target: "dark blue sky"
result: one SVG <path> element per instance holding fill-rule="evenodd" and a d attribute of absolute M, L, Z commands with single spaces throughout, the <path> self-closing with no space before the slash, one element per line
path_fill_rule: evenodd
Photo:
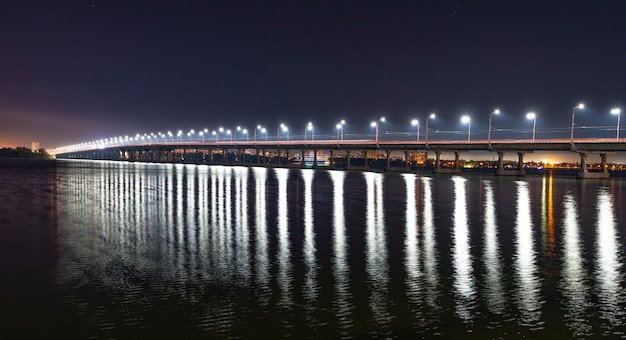
<path fill-rule="evenodd" d="M 609 114 L 610 108 L 624 104 L 626 93 L 626 2 L 622 0 L 588 1 L 172 1 L 4 1 L 0 7 L 0 146 L 28 145 L 36 139 L 46 148 L 113 136 L 170 130 L 263 125 L 272 128 L 282 122 L 301 135 L 307 121 L 314 121 L 317 134 L 333 134 L 337 120 L 347 119 L 346 133 L 370 133 L 369 121 L 383 115 L 390 121 L 382 129 L 394 132 L 413 131 L 408 122 L 436 111 L 438 120 L 430 122 L 431 131 L 467 131 L 458 118 L 465 113 L 471 115 L 473 138 L 485 138 L 489 113 L 498 106 L 504 114 L 493 121 L 496 129 L 532 128 L 524 114 L 530 110 L 537 112 L 537 138 L 568 137 L 572 107 L 582 100 L 588 107 L 576 114 L 577 136 L 612 137 L 615 132 L 615 117 Z M 496 130 L 494 137 L 507 137 Z"/>

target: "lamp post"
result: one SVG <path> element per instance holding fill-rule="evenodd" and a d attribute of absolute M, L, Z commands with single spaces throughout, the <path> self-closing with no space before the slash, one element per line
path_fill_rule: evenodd
<path fill-rule="evenodd" d="M 493 114 L 499 115 L 500 111 L 501 110 L 497 109 L 490 113 L 489 121 L 488 132 L 488 142 L 490 145 L 491 141 L 491 136 L 492 122 L 492 118 Z"/>
<path fill-rule="evenodd" d="M 615 108 L 610 111 L 611 113 L 617 115 L 617 120 L 616 135 L 616 139 L 619 139 L 620 120 L 621 111 L 619 108 Z"/>
<path fill-rule="evenodd" d="M 344 134 L 343 131 L 345 123 L 345 120 L 341 120 L 340 122 L 336 124 L 337 134 L 337 140 L 338 142 L 341 136 L 341 138 L 342 142 L 344 138 L 343 137 Z"/>
<path fill-rule="evenodd" d="M 426 128 L 425 126 L 426 132 L 425 139 L 425 143 L 428 144 L 428 127 L 429 119 L 434 119 L 435 117 L 435 113 L 431 113 L 426 119 Z"/>
<path fill-rule="evenodd" d="M 533 121 L 532 139 L 534 141 L 535 141 L 535 137 L 536 119 L 536 114 L 533 112 L 529 112 L 526 117 L 528 118 L 526 119 L 532 119 Z"/>
<path fill-rule="evenodd" d="M 242 133 L 246 135 L 246 142 L 249 142 L 249 137 L 248 130 L 244 128 L 243 130 L 242 128 Z"/>
<path fill-rule="evenodd" d="M 229 135 L 230 135 L 230 142 L 233 142 L 233 135 L 231 130 L 229 128 L 227 131 L 226 129 L 226 134 Z"/>
<path fill-rule="evenodd" d="M 268 138 L 267 129 L 265 128 L 261 128 L 261 132 L 265 134 L 266 143 L 268 142 Z"/>
<path fill-rule="evenodd" d="M 205 142 L 204 136 L 204 132 L 202 131 L 201 131 L 200 130 L 199 135 L 202 136 L 202 144 L 206 143 Z"/>
<path fill-rule="evenodd" d="M 417 133 L 416 142 L 420 143 L 419 142 L 419 121 L 417 119 L 413 119 L 411 122 L 411 123 L 413 126 L 417 126 Z"/>
<path fill-rule="evenodd" d="M 257 127 L 254 132 L 254 141 L 256 144 L 257 140 L 257 130 L 261 130 L 263 129 L 261 125 L 257 125 Z"/>
<path fill-rule="evenodd" d="M 379 122 L 384 122 L 386 118 L 382 117 L 377 121 L 372 121 L 370 125 L 373 127 L 375 127 L 375 141 L 377 145 L 378 143 Z"/>
<path fill-rule="evenodd" d="M 461 121 L 468 124 L 468 134 L 467 139 L 468 143 L 470 142 L 471 130 L 471 120 L 469 116 L 466 115 L 462 117 Z"/>
<path fill-rule="evenodd" d="M 583 109 L 585 104 L 581 103 L 574 107 L 573 107 L 571 123 L 571 131 L 570 138 L 571 142 L 573 142 L 574 134 L 574 122 L 576 109 Z"/>

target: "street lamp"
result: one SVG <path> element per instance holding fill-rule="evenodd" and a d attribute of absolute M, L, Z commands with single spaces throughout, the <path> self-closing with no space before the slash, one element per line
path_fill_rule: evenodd
<path fill-rule="evenodd" d="M 377 145 L 378 143 L 378 138 L 379 126 L 379 122 L 384 122 L 386 118 L 382 117 L 377 121 L 375 121 L 371 122 L 371 126 L 376 128 L 375 137 L 375 141 Z"/>
<path fill-rule="evenodd" d="M 267 129 L 265 128 L 261 128 L 261 132 L 265 134 L 266 143 L 268 142 L 268 138 Z"/>
<path fill-rule="evenodd" d="M 536 120 L 536 114 L 533 112 L 529 112 L 526 117 L 528 118 L 526 119 L 532 119 L 533 121 L 532 139 L 533 141 L 535 140 L 535 136 Z"/>
<path fill-rule="evenodd" d="M 468 124 L 468 140 L 467 138 L 468 143 L 470 142 L 470 138 L 471 124 L 471 120 L 469 116 L 466 115 L 462 117 L 461 121 Z"/>
<path fill-rule="evenodd" d="M 428 127 L 429 119 L 434 119 L 435 117 L 435 113 L 431 113 L 426 119 L 426 130 L 425 143 L 428 144 Z"/>
<path fill-rule="evenodd" d="M 312 122 L 309 122 L 306 127 L 305 129 L 304 140 L 306 144 L 306 131 L 309 130 L 311 131 L 311 141 L 314 142 L 314 128 Z"/>
<path fill-rule="evenodd" d="M 230 135 L 230 141 L 233 142 L 233 137 L 232 132 L 229 128 L 227 131 L 226 129 L 226 134 L 229 135 Z"/>
<path fill-rule="evenodd" d="M 416 142 L 420 143 L 419 142 L 419 121 L 417 119 L 413 119 L 411 122 L 411 123 L 413 126 L 417 126 L 417 135 Z"/>
<path fill-rule="evenodd" d="M 212 133 L 215 137 L 215 142 L 218 143 L 219 141 L 219 133 L 218 135 L 217 131 L 213 130 Z"/>
<path fill-rule="evenodd" d="M 237 139 L 237 131 L 241 131 L 241 127 L 239 125 L 238 127 L 237 125 L 236 130 L 234 130 L 234 140 L 236 143 Z"/>
<path fill-rule="evenodd" d="M 257 125 L 257 127 L 254 132 L 254 140 L 255 144 L 257 140 L 256 136 L 257 134 L 257 130 L 261 130 L 263 129 L 261 125 Z"/>
<path fill-rule="evenodd" d="M 612 115 L 613 114 L 617 115 L 617 120 L 616 135 L 616 139 L 619 139 L 620 118 L 621 111 L 619 108 L 615 108 L 610 111 Z"/>
<path fill-rule="evenodd" d="M 571 123 L 571 133 L 570 138 L 571 142 L 573 142 L 574 134 L 574 120 L 576 109 L 583 109 L 585 104 L 581 103 L 574 107 L 573 107 Z"/>
<path fill-rule="evenodd" d="M 340 122 L 336 124 L 337 134 L 337 141 L 339 141 L 341 135 L 341 139 L 343 142 L 344 130 L 345 120 L 341 120 Z"/>
<path fill-rule="evenodd" d="M 204 132 L 202 131 L 201 131 L 200 130 L 199 135 L 202 136 L 202 144 L 206 143 L 205 142 L 204 136 Z"/>
<path fill-rule="evenodd" d="M 248 130 L 244 128 L 243 130 L 242 128 L 242 133 L 246 135 L 246 142 L 249 142 L 249 139 Z"/>
<path fill-rule="evenodd" d="M 499 115 L 500 111 L 501 110 L 497 109 L 490 113 L 489 121 L 488 132 L 488 142 L 490 145 L 491 141 L 491 136 L 492 122 L 492 118 L 493 114 Z"/>

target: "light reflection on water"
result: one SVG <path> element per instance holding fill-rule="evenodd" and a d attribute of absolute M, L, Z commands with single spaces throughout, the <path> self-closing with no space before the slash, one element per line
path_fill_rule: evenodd
<path fill-rule="evenodd" d="M 606 335 L 624 335 L 624 314 L 624 296 L 622 284 L 623 280 L 622 266 L 623 257 L 619 254 L 623 254 L 623 248 L 619 241 L 616 229 L 617 227 L 614 214 L 614 209 L 612 196 L 607 188 L 598 188 L 597 211 L 597 242 L 596 247 L 597 255 L 597 265 L 595 276 L 598 287 L 598 295 L 600 306 L 600 315 L 602 322 L 603 333 Z M 616 333 L 614 329 L 622 329 Z"/>
<path fill-rule="evenodd" d="M 38 327 L 19 328 L 11 334 L 15 338 L 38 334 L 90 337 L 182 336 L 199 337 L 256 337 L 266 333 L 278 337 L 429 337 L 435 335 L 486 338 L 518 336 L 539 338 L 551 335 L 585 337 L 624 337 L 624 221 L 622 181 L 599 182 L 547 177 L 529 177 L 522 181 L 480 176 L 427 176 L 372 173 L 187 165 L 163 165 L 103 162 L 68 162 L 54 174 L 59 187 L 54 197 L 58 231 L 52 244 L 59 257 L 48 280 L 47 299 L 9 304 L 39 315 L 27 321 Z"/>
<path fill-rule="evenodd" d="M 541 316 L 541 302 L 540 297 L 541 291 L 541 284 L 538 277 L 537 258 L 534 245 L 531 200 L 527 182 L 523 181 L 516 181 L 517 196 L 516 210 L 516 237 L 515 241 L 516 245 L 515 261 L 516 279 L 516 296 L 517 306 L 520 313 L 520 320 L 522 325 L 531 327 L 533 329 L 541 327 L 542 323 Z"/>

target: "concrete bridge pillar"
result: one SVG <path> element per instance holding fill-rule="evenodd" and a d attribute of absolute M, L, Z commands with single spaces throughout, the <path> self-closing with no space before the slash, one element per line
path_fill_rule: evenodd
<path fill-rule="evenodd" d="M 390 158 L 391 150 L 386 150 L 386 168 L 390 168 L 391 167 L 390 164 Z"/>
<path fill-rule="evenodd" d="M 317 150 L 314 149 L 313 152 L 313 168 L 317 168 Z"/>
<path fill-rule="evenodd" d="M 330 154 L 330 161 L 329 165 L 331 169 L 332 168 L 334 167 L 334 152 L 331 148 L 331 150 L 329 150 Z"/>
<path fill-rule="evenodd" d="M 351 161 L 350 163 L 351 158 L 351 154 L 350 150 L 346 150 L 346 168 L 350 168 L 351 166 Z"/>
<path fill-rule="evenodd" d="M 305 159 L 305 155 L 306 151 L 305 149 L 301 149 L 301 162 L 300 166 L 304 168 L 306 166 Z"/>
<path fill-rule="evenodd" d="M 460 152 L 458 151 L 454 151 L 455 158 L 454 165 L 454 169 L 460 169 L 459 160 Z"/>
<path fill-rule="evenodd" d="M 441 150 L 435 150 L 435 164 L 434 169 L 440 169 L 441 167 L 440 161 L 441 155 Z"/>
<path fill-rule="evenodd" d="M 607 154 L 603 154 L 605 153 L 601 154 L 600 153 L 601 159 L 601 168 L 603 173 L 608 173 L 607 162 Z"/>
<path fill-rule="evenodd" d="M 587 164 L 586 160 L 587 156 L 587 153 L 580 153 L 581 160 L 580 163 L 580 171 L 583 172 L 587 172 Z"/>
<path fill-rule="evenodd" d="M 524 165 L 523 158 L 525 154 L 526 153 L 520 152 L 518 152 L 518 170 L 522 171 L 524 169 Z"/>
<path fill-rule="evenodd" d="M 369 169 L 368 158 L 367 154 L 367 150 L 362 150 L 363 157 L 364 161 L 364 167 L 367 169 Z"/>
<path fill-rule="evenodd" d="M 222 164 L 225 165 L 229 164 L 228 157 L 228 153 L 227 149 L 222 149 L 222 158 L 223 156 Z"/>
<path fill-rule="evenodd" d="M 265 165 L 267 161 L 266 156 L 266 150 L 264 147 L 262 150 L 263 157 L 262 155 L 263 159 L 262 164 Z"/>
<path fill-rule="evenodd" d="M 404 153 L 405 168 L 409 169 L 410 168 L 409 157 L 409 153 L 410 155 L 409 151 L 405 150 Z"/>

